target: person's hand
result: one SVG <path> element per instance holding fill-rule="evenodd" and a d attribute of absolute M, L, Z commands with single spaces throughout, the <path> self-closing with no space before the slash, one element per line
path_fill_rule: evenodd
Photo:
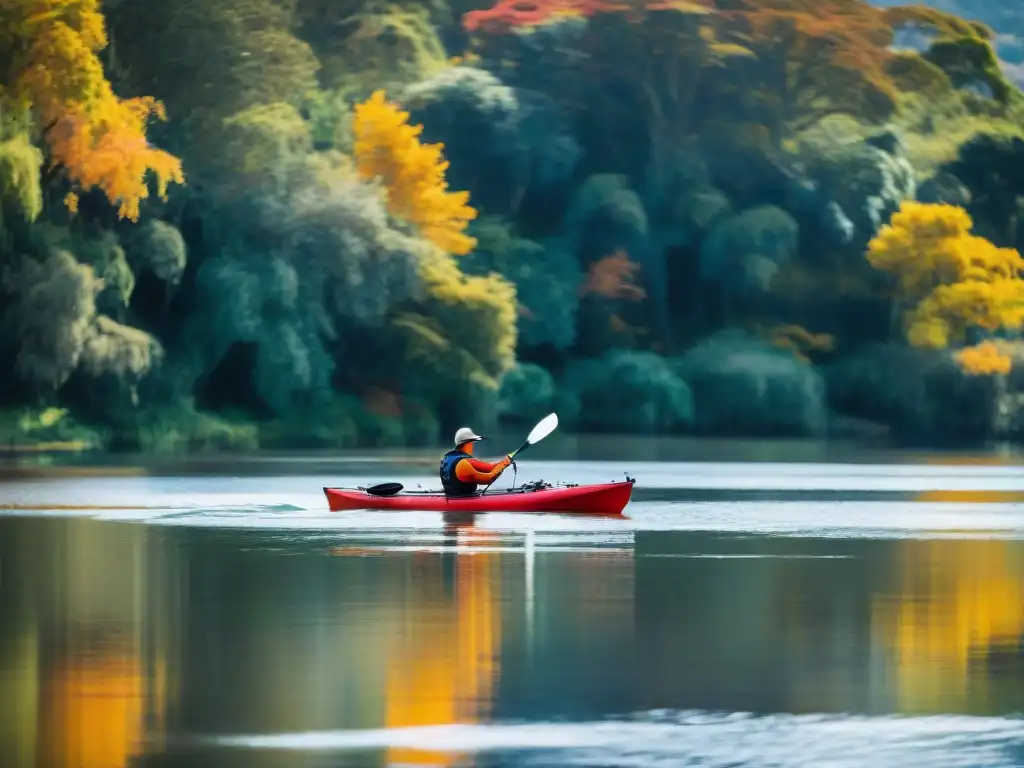
<path fill-rule="evenodd" d="M 513 460 L 511 454 L 506 454 L 503 460 L 504 467 L 508 468 L 507 467 L 513 464 Z"/>

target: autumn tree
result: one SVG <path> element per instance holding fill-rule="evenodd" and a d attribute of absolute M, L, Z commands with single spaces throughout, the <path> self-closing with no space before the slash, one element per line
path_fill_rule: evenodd
<path fill-rule="evenodd" d="M 51 166 L 62 166 L 74 188 L 66 200 L 72 210 L 77 209 L 77 192 L 98 189 L 117 207 L 120 217 L 137 220 L 141 201 L 149 196 L 148 173 L 153 172 L 159 194 L 164 197 L 169 183 L 184 183 L 180 160 L 150 145 L 146 137 L 147 125 L 152 118 L 166 119 L 162 103 L 150 97 L 119 99 L 106 77 L 98 55 L 108 44 L 105 21 L 99 10 L 99 0 L 7 0 L 0 9 L 0 109 L 24 121 L 24 128 L 43 137 L 49 149 Z"/>
<path fill-rule="evenodd" d="M 462 407 L 483 401 L 475 396 L 457 396 L 468 391 L 487 392 L 496 396 L 502 375 L 513 366 L 517 334 L 516 321 L 517 304 L 515 286 L 497 274 L 466 275 L 453 257 L 469 254 L 477 245 L 476 239 L 465 232 L 468 223 L 477 216 L 466 192 L 449 192 L 445 175 L 448 165 L 441 144 L 424 144 L 419 141 L 422 125 L 408 125 L 409 114 L 387 100 L 382 89 L 356 107 L 353 123 L 355 167 L 359 177 L 382 184 L 391 216 L 416 230 L 425 240 L 419 252 L 419 274 L 425 290 L 421 299 L 396 309 L 393 326 L 404 339 L 410 365 L 429 374 L 418 378 L 442 383 L 441 391 L 417 393 L 452 406 L 450 401 L 454 392 Z"/>
<path fill-rule="evenodd" d="M 735 99 L 741 113 L 751 121 L 766 127 L 775 145 L 793 133 L 809 128 L 827 116 L 846 113 L 871 122 L 884 120 L 896 110 L 896 90 L 884 70 L 893 35 L 881 12 L 862 0 L 739 0 L 720 11 L 721 37 L 750 51 L 750 57 L 736 60 L 722 76 L 722 98 Z"/>
<path fill-rule="evenodd" d="M 872 266 L 889 273 L 896 278 L 897 304 L 908 340 L 914 347 L 939 349 L 968 346 L 973 332 L 994 333 L 1002 329 L 1016 332 L 1024 323 L 1024 260 L 1016 250 L 997 247 L 987 240 L 970 234 L 974 222 L 963 208 L 942 204 L 924 204 L 908 201 L 868 245 L 867 257 Z M 977 361 L 992 370 L 993 349 L 980 347 L 973 352 L 958 356 L 962 366 Z"/>
<path fill-rule="evenodd" d="M 423 127 L 408 125 L 409 114 L 387 100 L 383 91 L 376 91 L 370 99 L 356 107 L 353 125 L 355 135 L 354 152 L 357 169 L 360 175 L 369 180 L 380 180 L 386 188 L 389 209 L 396 217 L 416 226 L 422 235 L 449 254 L 467 254 L 475 245 L 475 239 L 463 233 L 469 221 L 476 217 L 476 212 L 468 203 L 468 192 L 448 192 L 445 178 L 448 162 L 442 158 L 443 144 L 422 144 L 418 139 Z"/>

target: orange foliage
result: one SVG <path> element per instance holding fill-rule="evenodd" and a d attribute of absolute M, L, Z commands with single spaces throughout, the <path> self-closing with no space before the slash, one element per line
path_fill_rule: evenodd
<path fill-rule="evenodd" d="M 801 131 L 831 114 L 854 113 L 861 119 L 878 120 L 888 117 L 896 108 L 896 89 L 884 66 L 892 55 L 893 30 L 880 10 L 861 0 L 741 0 L 720 15 L 725 24 L 722 38 L 749 49 L 756 58 L 750 73 L 761 83 L 760 89 L 747 86 L 736 95 L 742 101 L 753 100 L 754 109 L 763 113 L 778 137 L 784 125 L 790 131 Z"/>
<path fill-rule="evenodd" d="M 149 97 L 120 100 L 105 77 L 97 53 L 107 46 L 104 18 L 98 9 L 98 0 L 8 0 L 0 14 L 0 46 L 13 49 L 13 82 L 6 88 L 0 83 L 0 96 L 18 108 L 31 109 L 43 129 L 52 154 L 52 165 L 63 165 L 72 183 L 82 190 L 101 189 L 113 205 L 118 205 L 120 217 L 138 220 L 140 202 L 149 195 L 145 177 L 151 170 L 156 177 L 160 196 L 164 198 L 169 182 L 184 183 L 180 160 L 149 145 L 144 134 L 150 116 L 165 119 L 162 104 Z M 77 195 L 73 192 L 65 199 L 70 210 L 77 210 Z"/>
<path fill-rule="evenodd" d="M 170 182 L 183 183 L 184 179 L 180 161 L 169 153 L 150 147 L 145 135 L 145 125 L 151 113 L 165 119 L 162 106 L 151 98 L 122 101 L 113 99 L 106 104 L 102 114 L 95 114 L 91 117 L 83 112 L 71 111 L 56 123 L 49 134 L 53 163 L 65 166 L 72 180 L 85 192 L 99 187 L 113 204 L 118 204 L 120 217 L 137 221 L 140 214 L 140 202 L 148 196 L 147 173 L 152 170 L 156 178 L 158 195 L 165 200 Z M 69 209 L 77 210 L 77 204 L 69 200 Z"/>
<path fill-rule="evenodd" d="M 447 253 L 464 255 L 476 247 L 476 240 L 463 232 L 469 223 L 478 213 L 468 204 L 469 192 L 448 192 L 445 172 L 450 164 L 442 158 L 443 144 L 421 144 L 418 138 L 424 127 L 407 125 L 409 114 L 386 100 L 384 91 L 378 90 L 365 102 L 356 106 L 353 122 L 355 159 L 358 173 L 366 179 L 380 179 L 387 189 L 389 210 L 395 215 L 418 227 L 422 235 Z"/>
<path fill-rule="evenodd" d="M 963 370 L 973 375 L 1008 375 L 1012 368 L 1012 361 L 1000 351 L 996 345 L 991 342 L 987 341 L 975 346 L 965 348 L 956 353 L 957 362 Z"/>
<path fill-rule="evenodd" d="M 640 269 L 640 265 L 630 260 L 627 253 L 620 248 L 613 253 L 595 262 L 590 266 L 586 279 L 580 287 L 580 296 L 594 295 L 606 298 L 630 301 L 639 301 L 646 297 L 645 291 L 633 281 Z"/>
<path fill-rule="evenodd" d="M 835 350 L 835 338 L 829 334 L 815 334 L 798 325 L 784 325 L 771 328 L 766 334 L 771 344 L 775 346 L 789 351 L 802 361 L 809 362 L 811 355 L 830 352 Z"/>

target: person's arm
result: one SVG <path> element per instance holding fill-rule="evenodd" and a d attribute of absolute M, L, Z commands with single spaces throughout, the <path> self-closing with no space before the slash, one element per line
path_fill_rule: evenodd
<path fill-rule="evenodd" d="M 494 481 L 507 466 L 511 465 L 511 460 L 506 456 L 501 460 L 492 464 L 476 458 L 464 458 L 457 463 L 455 474 L 459 480 L 469 483 L 488 484 Z"/>

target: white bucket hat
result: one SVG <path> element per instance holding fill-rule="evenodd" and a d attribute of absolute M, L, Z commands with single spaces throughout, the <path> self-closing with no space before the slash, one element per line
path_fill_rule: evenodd
<path fill-rule="evenodd" d="M 461 427 L 456 433 L 454 439 L 454 445 L 457 447 L 467 442 L 473 442 L 482 440 L 484 437 L 478 435 L 471 429 L 467 427 Z"/>

